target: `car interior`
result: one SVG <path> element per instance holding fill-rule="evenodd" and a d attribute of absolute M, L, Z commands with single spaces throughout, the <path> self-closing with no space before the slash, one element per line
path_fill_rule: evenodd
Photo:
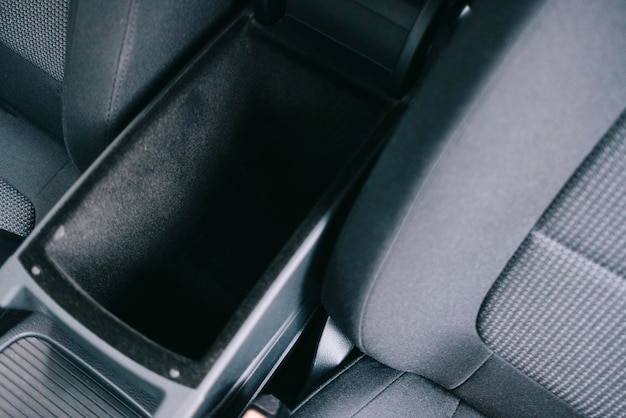
<path fill-rule="evenodd" d="M 21 417 L 626 417 L 626 2 L 619 0 L 110 0 L 0 0 L 0 416 Z"/>

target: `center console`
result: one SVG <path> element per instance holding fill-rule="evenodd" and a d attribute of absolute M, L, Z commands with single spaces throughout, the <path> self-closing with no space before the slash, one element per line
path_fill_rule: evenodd
<path fill-rule="evenodd" d="M 40 370 L 34 384 L 61 368 L 86 377 L 86 402 L 114 402 L 120 416 L 193 416 L 240 410 L 257 394 L 292 348 L 319 307 L 319 289 L 326 257 L 350 200 L 407 104 L 402 100 L 407 84 L 402 67 L 381 72 L 381 60 L 391 59 L 378 48 L 370 49 L 375 59 L 365 56 L 367 51 L 348 44 L 350 38 L 338 27 L 316 28 L 325 21 L 306 9 L 311 6 L 295 1 L 284 6 L 283 17 L 270 27 L 260 24 L 249 10 L 237 17 L 194 58 L 148 107 L 144 109 L 82 177 L 0 270 L 0 305 L 10 312 L 38 312 L 20 316 L 0 340 L 0 359 L 17 349 L 24 370 Z M 437 9 L 428 1 L 427 17 L 418 10 L 407 25 L 402 40 L 426 34 Z M 59 390 L 74 391 L 72 380 L 58 378 Z M 260 21 L 270 22 L 275 5 L 256 6 L 267 13 Z M 419 47 L 396 46 L 397 60 Z M 320 3 L 326 15 L 339 13 L 330 4 Z M 43 371 L 37 364 L 59 365 Z M 403 66 L 414 69 L 413 57 Z M 51 401 L 49 408 L 65 408 Z M 355 67 L 362 73 L 350 77 Z M 340 50 L 341 59 L 331 59 Z"/>

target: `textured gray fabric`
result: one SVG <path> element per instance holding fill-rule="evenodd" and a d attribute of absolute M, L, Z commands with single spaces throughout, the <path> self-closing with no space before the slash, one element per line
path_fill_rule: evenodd
<path fill-rule="evenodd" d="M 449 389 L 458 388 L 483 365 L 492 353 L 477 334 L 476 320 L 487 293 L 534 226 L 624 108 L 626 100 L 626 4 L 621 0 L 594 2 L 579 0 L 532 3 L 527 1 L 483 0 L 472 3 L 472 16 L 459 24 L 445 49 L 433 65 L 369 175 L 342 226 L 327 268 L 322 294 L 324 306 L 345 334 L 364 352 L 388 366 L 420 374 Z"/>
<path fill-rule="evenodd" d="M 564 245 L 620 275 L 626 275 L 626 113 L 618 121 L 577 172 L 541 220 L 538 228 Z"/>
<path fill-rule="evenodd" d="M 587 416 L 626 416 L 626 118 L 624 114 L 593 151 L 547 211 L 513 258 L 490 292 L 479 314 L 478 331 L 485 342 L 497 354 Z"/>
<path fill-rule="evenodd" d="M 33 229 L 35 221 L 35 210 L 33 204 L 23 195 L 9 184 L 4 179 L 0 178 L 0 230 L 22 237 L 26 237 Z"/>
<path fill-rule="evenodd" d="M 63 80 L 64 70 L 66 38 L 69 8 L 69 0 L 39 0 L 35 2 L 19 0 L 2 0 L 0 4 L 0 41 L 8 47 L 42 70 L 46 72 L 55 79 L 59 81 Z"/>
<path fill-rule="evenodd" d="M 361 418 L 374 417 L 482 417 L 475 410 L 463 404 L 452 394 L 422 377 L 389 368 L 364 355 L 340 370 L 302 402 L 293 412 L 292 417 L 357 417 Z"/>
<path fill-rule="evenodd" d="M 30 123 L 27 119 L 16 116 L 0 109 L 0 176 L 32 202 L 35 207 L 37 222 L 43 217 L 80 175 L 80 171 L 72 164 L 64 146 Z"/>
<path fill-rule="evenodd" d="M 72 15 L 73 23 L 67 53 L 70 58 L 65 69 L 65 80 L 63 94 L 63 122 L 65 142 L 75 164 L 82 170 L 86 169 L 123 128 L 155 95 L 218 26 L 229 13 L 246 3 L 242 0 L 159 0 L 145 1 L 123 0 L 112 1 L 92 0 L 76 1 Z"/>

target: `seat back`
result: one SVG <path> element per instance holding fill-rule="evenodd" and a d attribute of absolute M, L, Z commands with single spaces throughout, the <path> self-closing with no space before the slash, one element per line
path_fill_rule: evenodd
<path fill-rule="evenodd" d="M 70 0 L 44 0 L 36 2 L 27 2 L 19 0 L 0 1 L 0 100 L 16 109 L 58 139 L 62 138 L 61 96 L 65 71 L 66 43 L 70 15 Z"/>
<path fill-rule="evenodd" d="M 377 163 L 354 206 L 338 240 L 325 283 L 323 298 L 330 315 L 363 351 L 386 365 L 426 377 L 454 392 L 487 415 L 568 416 L 595 411 L 588 406 L 607 399 L 608 390 L 599 389 L 607 374 L 597 375 L 586 391 L 590 397 L 567 396 L 554 385 L 569 384 L 571 392 L 586 372 L 583 361 L 568 369 L 561 366 L 556 383 L 538 375 L 537 359 L 555 351 L 551 338 L 563 337 L 562 322 L 549 320 L 513 330 L 507 322 L 526 321 L 518 305 L 532 313 L 535 303 L 544 304 L 537 312 L 549 313 L 574 304 L 552 305 L 558 299 L 532 299 L 534 286 L 520 285 L 528 274 L 545 274 L 546 268 L 517 267 L 513 290 L 490 290 L 549 206 L 626 106 L 626 4 L 622 2 L 548 1 L 526 2 L 485 0 L 472 4 L 472 16 L 458 28 L 450 44 L 430 72 L 397 131 Z M 542 329 L 542 344 L 535 344 L 536 350 L 510 355 L 506 352 L 518 344 L 521 332 L 533 333 L 536 325 Z M 576 354 L 575 342 L 585 339 L 559 340 L 565 359 Z M 614 314 L 574 317 L 593 323 L 616 320 Z M 608 373 L 613 360 L 605 356 L 600 362 Z M 610 332 L 619 332 L 618 327 L 601 331 L 608 344 Z M 543 280 L 561 283 L 562 277 L 547 275 Z M 621 398 L 613 392 L 609 400 L 621 406 Z M 615 349 L 588 355 L 618 355 Z M 596 309 L 603 302 L 596 298 L 588 309 Z M 568 272 L 569 266 L 557 263 L 556 267 Z M 513 358 L 519 354 L 530 368 Z M 551 365 L 558 359 L 545 358 Z M 596 239 L 608 239 L 603 232 Z"/>
<path fill-rule="evenodd" d="M 141 108 L 175 72 L 194 49 L 219 22 L 242 2 L 225 0 L 148 1 L 134 0 L 110 1 L 88 0 L 46 0 L 32 3 L 15 0 L 8 0 L 0 3 L 0 99 L 16 109 L 57 138 L 63 139 L 74 162 L 81 169 L 86 168 Z"/>

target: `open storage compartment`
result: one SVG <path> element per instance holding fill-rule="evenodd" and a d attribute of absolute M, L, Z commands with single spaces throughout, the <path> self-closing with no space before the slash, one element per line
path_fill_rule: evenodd
<path fill-rule="evenodd" d="M 21 258 L 27 268 L 35 259 L 44 273 L 35 279 L 60 305 L 105 340 L 163 375 L 168 375 L 161 359 L 171 355 L 191 364 L 202 359 L 244 299 L 343 168 L 369 139 L 381 137 L 395 103 L 316 69 L 303 58 L 270 40 L 244 16 L 210 44 L 161 96 L 131 124 L 101 158 L 47 223 Z M 148 355 L 137 347 L 137 342 L 149 345 Z"/>

